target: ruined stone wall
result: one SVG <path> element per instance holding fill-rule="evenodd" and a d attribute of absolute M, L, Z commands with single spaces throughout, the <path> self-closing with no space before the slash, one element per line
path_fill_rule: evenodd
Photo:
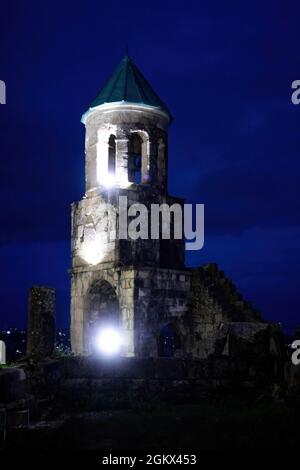
<path fill-rule="evenodd" d="M 171 240 L 157 239 L 150 239 L 151 224 L 148 218 L 148 239 L 119 240 L 119 196 L 127 196 L 128 207 L 138 202 L 147 206 L 149 215 L 151 205 L 166 203 L 170 206 L 176 202 L 183 208 L 184 200 L 169 196 L 167 190 L 168 150 L 167 131 L 170 118 L 163 112 L 142 106 L 116 103 L 91 112 L 85 119 L 86 131 L 86 193 L 83 200 L 72 205 L 72 267 L 71 272 L 72 294 L 71 310 L 72 322 L 72 342 L 74 353 L 90 353 L 90 314 L 88 300 L 97 283 L 106 281 L 117 297 L 122 332 L 127 337 L 123 355 L 150 356 L 156 357 L 159 353 L 159 339 L 162 328 L 171 325 L 180 343 L 175 352 L 179 355 L 205 358 L 214 353 L 227 337 L 221 325 L 239 322 L 261 323 L 260 314 L 238 293 L 234 285 L 214 263 L 195 269 L 186 269 L 184 264 L 185 250 L 184 239 L 176 240 L 171 236 Z M 131 173 L 135 171 L 132 156 L 141 154 L 141 184 L 132 183 Z M 110 156 L 115 164 L 113 188 L 108 188 L 105 181 L 108 176 Z M 109 144 L 112 136 L 115 146 Z"/>
<path fill-rule="evenodd" d="M 126 340 L 126 346 L 123 352 L 124 356 L 158 356 L 158 339 L 161 328 L 170 323 L 174 324 L 182 343 L 182 356 L 187 347 L 189 339 L 189 327 L 187 315 L 189 306 L 190 276 L 189 271 L 182 271 L 159 269 L 136 269 L 129 267 L 125 268 L 91 269 L 73 271 L 72 278 L 71 309 L 72 313 L 71 330 L 73 351 L 78 354 L 85 353 L 90 353 L 89 342 L 90 341 L 88 328 L 89 314 L 86 303 L 90 289 L 96 281 L 105 280 L 114 288 L 119 302 L 121 323 L 121 327 Z"/>
<path fill-rule="evenodd" d="M 88 358 L 70 357 L 56 361 L 56 368 L 60 373 L 55 372 L 55 363 L 50 367 L 45 363 L 45 373 L 48 385 L 59 380 L 59 385 L 56 389 L 55 400 L 63 400 L 63 409 L 97 410 L 134 407 L 141 405 L 149 406 L 149 403 L 159 403 L 162 399 L 168 403 L 175 401 L 187 403 L 193 402 L 198 403 L 206 397 L 224 397 L 226 393 L 239 392 L 240 396 L 245 392 L 247 398 L 253 393 L 253 398 L 261 400 L 263 394 L 269 401 L 272 397 L 273 386 L 279 384 L 284 387 L 283 376 L 280 365 L 281 361 L 277 359 L 248 357 L 215 356 L 203 360 L 175 358 L 120 358 L 108 365 L 107 361 L 96 358 Z M 299 368 L 291 366 L 288 375 L 293 377 L 293 393 L 299 393 L 299 374 L 296 375 Z M 285 364 L 290 367 L 290 362 Z"/>
<path fill-rule="evenodd" d="M 55 294 L 55 288 L 35 286 L 30 289 L 29 295 L 28 316 L 27 349 L 27 355 L 39 358 L 50 356 L 54 352 L 55 340 L 56 309 Z"/>
<path fill-rule="evenodd" d="M 231 345 L 245 341 L 254 344 L 253 339 L 257 332 L 267 329 L 268 325 L 259 320 L 258 313 L 236 293 L 231 282 L 226 279 L 223 273 L 218 272 L 215 266 L 184 270 L 166 269 L 149 267 L 139 268 L 134 266 L 116 267 L 114 263 L 99 266 L 74 268 L 72 274 L 72 342 L 74 353 L 90 353 L 88 328 L 89 314 L 87 303 L 90 288 L 96 281 L 105 280 L 114 288 L 119 303 L 122 332 L 127 339 L 123 355 L 143 357 L 157 357 L 159 353 L 158 346 L 161 329 L 170 324 L 180 339 L 180 346 L 175 352 L 176 356 L 203 358 L 213 355 L 223 354 L 227 347 L 229 354 L 237 354 L 237 349 Z M 229 347 L 229 332 L 231 340 Z"/>
<path fill-rule="evenodd" d="M 244 300 L 242 296 L 237 291 L 233 283 L 225 276 L 224 272 L 219 270 L 217 264 L 209 264 L 192 270 L 191 291 L 192 295 L 191 312 L 193 325 L 192 346 L 192 353 L 194 357 L 204 358 L 216 353 L 219 341 L 226 342 L 226 335 L 221 334 L 222 325 L 238 322 L 261 325 L 265 328 L 258 311 L 254 309 L 250 303 Z"/>
<path fill-rule="evenodd" d="M 186 355 L 189 345 L 190 324 L 188 315 L 190 300 L 190 273 L 186 271 L 162 269 L 141 269 L 136 272 L 135 289 L 135 321 L 136 353 L 138 356 L 155 357 L 158 355 L 158 342 L 161 329 L 168 324 L 172 325 L 180 339 L 181 346 L 175 353 L 179 355 Z"/>

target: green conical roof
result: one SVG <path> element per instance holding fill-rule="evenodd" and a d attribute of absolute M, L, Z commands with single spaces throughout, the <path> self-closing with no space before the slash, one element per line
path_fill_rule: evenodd
<path fill-rule="evenodd" d="M 105 103 L 124 102 L 147 105 L 160 109 L 168 114 L 171 119 L 171 115 L 168 109 L 155 92 L 128 55 L 125 56 L 116 69 L 111 77 L 107 82 L 90 106 L 90 109 Z"/>

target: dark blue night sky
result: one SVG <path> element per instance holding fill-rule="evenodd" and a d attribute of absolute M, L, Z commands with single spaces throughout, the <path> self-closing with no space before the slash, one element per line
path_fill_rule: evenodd
<path fill-rule="evenodd" d="M 269 320 L 280 321 L 288 328 L 300 323 L 299 313 L 300 225 L 300 106 L 291 104 L 291 82 L 300 78 L 300 5 L 298 1 L 254 0 L 250 2 L 174 2 L 90 1 L 30 2 L 11 0 L 0 5 L 0 78 L 7 84 L 7 105 L 0 105 L 0 191 L 1 203 L 0 260 L 1 264 L 0 303 L 0 327 L 26 325 L 28 288 L 33 284 L 46 284 L 57 288 L 59 325 L 68 326 L 69 316 L 70 203 L 81 198 L 84 192 L 84 127 L 80 122 L 81 116 L 123 56 L 127 45 L 132 58 L 173 114 L 174 120 L 169 132 L 169 189 L 172 194 L 185 197 L 188 202 L 204 202 L 206 206 L 206 241 L 203 251 L 187 254 L 188 265 L 195 265 L 215 261 L 234 281 L 240 290 Z"/>

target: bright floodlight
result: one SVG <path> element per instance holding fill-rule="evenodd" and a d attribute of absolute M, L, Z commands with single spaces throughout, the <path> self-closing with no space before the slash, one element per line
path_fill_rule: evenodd
<path fill-rule="evenodd" d="M 116 178 L 114 174 L 110 173 L 108 173 L 105 178 L 104 183 L 104 184 L 107 188 L 111 188 L 111 187 L 115 186 L 116 182 Z"/>
<path fill-rule="evenodd" d="M 119 353 L 121 346 L 121 336 L 119 332 L 115 329 L 108 327 L 100 330 L 96 338 L 95 344 L 98 351 L 106 355 L 115 355 Z"/>

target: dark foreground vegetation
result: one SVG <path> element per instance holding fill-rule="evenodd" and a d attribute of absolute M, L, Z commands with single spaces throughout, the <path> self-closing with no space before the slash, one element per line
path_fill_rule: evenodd
<path fill-rule="evenodd" d="M 239 400 L 228 397 L 224 400 L 204 400 L 201 404 L 148 407 L 129 410 L 109 410 L 57 416 L 53 421 L 33 426 L 28 430 L 14 432 L 8 435 L 6 449 L 83 450 L 133 450 L 152 451 L 174 449 L 178 452 L 185 452 L 189 450 L 285 450 L 300 449 L 300 402 L 295 401 L 291 404 L 268 402 L 251 403 L 246 400 Z"/>

